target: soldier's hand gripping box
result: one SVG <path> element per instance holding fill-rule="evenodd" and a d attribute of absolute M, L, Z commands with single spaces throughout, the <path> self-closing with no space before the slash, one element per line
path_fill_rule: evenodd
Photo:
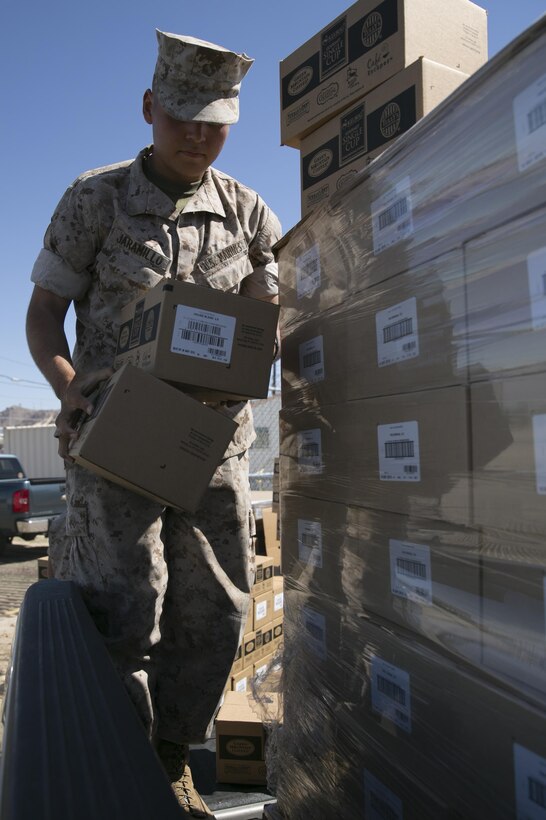
<path fill-rule="evenodd" d="M 94 411 L 81 425 L 78 438 L 70 448 L 70 454 L 78 464 L 112 481 L 162 504 L 192 512 L 196 509 L 237 427 L 235 422 L 164 382 L 131 365 L 124 365 L 101 388 L 94 402 Z"/>
<path fill-rule="evenodd" d="M 214 401 L 267 397 L 279 310 L 277 305 L 260 300 L 225 292 L 215 288 L 198 287 L 191 283 L 174 281 L 161 283 L 122 309 L 115 363 L 116 368 L 128 362 L 161 379 L 181 387 L 196 398 Z"/>
<path fill-rule="evenodd" d="M 298 148 L 301 138 L 348 105 L 423 56 L 470 74 L 487 60 L 487 20 L 486 11 L 468 0 L 452 0 L 448 3 L 439 3 L 435 0 L 359 0 L 280 63 L 281 103 L 281 143 Z"/>

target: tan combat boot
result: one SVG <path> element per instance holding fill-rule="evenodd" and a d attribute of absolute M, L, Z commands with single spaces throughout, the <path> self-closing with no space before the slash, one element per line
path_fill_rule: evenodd
<path fill-rule="evenodd" d="M 205 803 L 195 788 L 189 763 L 189 750 L 187 746 L 159 739 L 156 743 L 156 751 L 166 771 L 177 799 L 184 812 L 191 817 L 214 820 L 214 816 Z"/>

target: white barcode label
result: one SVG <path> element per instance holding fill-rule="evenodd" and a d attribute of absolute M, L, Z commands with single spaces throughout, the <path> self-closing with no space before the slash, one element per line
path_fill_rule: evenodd
<path fill-rule="evenodd" d="M 372 710 L 387 718 L 407 732 L 411 734 L 411 710 L 410 687 L 410 675 L 404 670 L 374 656 L 371 662 L 371 690 Z"/>
<path fill-rule="evenodd" d="M 413 226 L 410 177 L 406 177 L 381 197 L 373 202 L 371 210 L 374 254 L 378 255 L 389 247 L 401 241 L 413 233 Z"/>
<path fill-rule="evenodd" d="M 409 359 L 413 359 L 419 355 L 419 347 L 417 313 L 417 299 L 413 297 L 387 309 L 378 312 L 375 317 L 376 322 L 377 358 L 379 368 Z"/>
<path fill-rule="evenodd" d="M 323 336 L 317 336 L 303 343 L 299 347 L 299 356 L 300 374 L 301 378 L 306 380 L 311 383 L 319 382 L 325 379 L 324 357 L 323 346 Z"/>
<path fill-rule="evenodd" d="M 308 637 L 310 648 L 317 656 L 323 660 L 327 658 L 326 637 L 326 621 L 323 615 L 307 607 L 302 607 L 302 622 Z"/>
<path fill-rule="evenodd" d="M 389 544 L 391 575 L 391 590 L 394 595 L 426 605 L 432 604 L 432 586 L 430 548 L 426 546 L 422 546 L 408 542 L 390 539 Z"/>
<path fill-rule="evenodd" d="M 529 289 L 531 311 L 532 325 L 533 329 L 536 330 L 546 327 L 546 246 L 529 255 L 527 259 L 527 265 Z"/>
<path fill-rule="evenodd" d="M 242 692 L 246 692 L 247 690 L 247 679 L 246 677 L 235 683 L 235 691 Z"/>
<path fill-rule="evenodd" d="M 401 800 L 379 780 L 367 770 L 364 770 L 364 795 L 365 809 L 364 816 L 369 820 L 399 820 L 403 820 L 403 805 Z"/>
<path fill-rule="evenodd" d="M 515 97 L 513 103 L 513 109 L 519 170 L 524 171 L 546 158 L 546 74 L 544 74 L 531 85 Z"/>
<path fill-rule="evenodd" d="M 535 462 L 536 490 L 538 495 L 546 495 L 546 414 L 533 415 L 533 434 Z"/>
<path fill-rule="evenodd" d="M 517 820 L 545 820 L 546 816 L 546 759 L 516 743 L 513 748 L 514 756 L 514 770 L 516 805 L 516 814 Z"/>
<path fill-rule="evenodd" d="M 273 607 L 274 612 L 282 611 L 284 606 L 284 592 L 274 594 Z"/>
<path fill-rule="evenodd" d="M 257 621 L 262 620 L 266 618 L 268 613 L 268 608 L 267 601 L 258 602 L 255 606 L 255 617 Z"/>
<path fill-rule="evenodd" d="M 309 296 L 320 286 L 321 280 L 321 276 L 320 257 L 318 244 L 315 244 L 305 252 L 296 258 L 296 290 L 297 298 L 299 299 L 305 296 Z"/>
<path fill-rule="evenodd" d="M 318 429 L 302 431 L 297 434 L 298 460 L 298 468 L 300 472 L 309 473 L 322 473 L 324 468 L 322 456 L 321 439 L 321 431 Z"/>
<path fill-rule="evenodd" d="M 379 476 L 382 481 L 405 481 L 416 482 L 421 480 L 420 469 L 419 437 L 418 422 L 409 421 L 395 424 L 378 425 L 378 434 Z"/>
<path fill-rule="evenodd" d="M 230 364 L 236 323 L 235 317 L 221 314 L 213 313 L 183 305 L 177 305 L 171 342 L 171 352 L 178 354 Z"/>
<path fill-rule="evenodd" d="M 298 554 L 301 561 L 307 565 L 319 568 L 323 568 L 322 531 L 321 522 L 298 519 Z"/>

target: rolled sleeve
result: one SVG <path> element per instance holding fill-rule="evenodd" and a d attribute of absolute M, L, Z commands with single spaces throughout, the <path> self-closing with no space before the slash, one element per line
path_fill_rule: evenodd
<path fill-rule="evenodd" d="M 33 267 L 31 278 L 32 282 L 45 289 L 63 298 L 76 301 L 82 298 L 89 286 L 90 276 L 87 271 L 76 272 L 56 253 L 44 248 L 40 252 Z"/>

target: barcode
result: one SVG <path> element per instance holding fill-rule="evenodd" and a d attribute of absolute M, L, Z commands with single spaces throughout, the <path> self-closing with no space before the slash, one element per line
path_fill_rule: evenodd
<path fill-rule="evenodd" d="M 426 569 L 426 565 L 416 561 L 412 561 L 405 559 L 397 558 L 396 561 L 397 570 L 400 574 L 413 577 L 417 577 L 425 580 L 427 575 Z"/>
<path fill-rule="evenodd" d="M 319 455 L 319 449 L 318 444 L 311 442 L 302 445 L 300 449 L 300 456 L 303 458 L 317 458 Z"/>
<path fill-rule="evenodd" d="M 406 693 L 400 686 L 378 674 L 377 679 L 377 685 L 378 691 L 385 695 L 396 702 L 404 706 L 406 705 Z M 401 713 L 404 717 L 403 713 Z"/>
<path fill-rule="evenodd" d="M 317 350 L 306 354 L 303 357 L 303 367 L 306 368 L 310 367 L 321 362 L 321 351 Z"/>
<path fill-rule="evenodd" d="M 201 332 L 206 333 L 217 336 L 221 335 L 222 330 L 221 326 L 213 325 L 203 322 L 195 320 L 190 319 L 187 324 L 188 329 Z"/>
<path fill-rule="evenodd" d="M 540 782 L 531 777 L 528 777 L 528 795 L 530 800 L 542 808 L 546 808 L 546 786 Z"/>
<path fill-rule="evenodd" d="M 408 352 L 416 347 L 416 343 L 417 342 L 413 341 L 412 342 L 404 343 L 402 347 L 402 348 L 404 352 Z"/>
<path fill-rule="evenodd" d="M 212 346 L 216 348 L 220 348 L 224 347 L 226 339 L 206 332 L 198 332 L 193 330 L 185 329 L 181 331 L 181 339 L 209 347 Z"/>
<path fill-rule="evenodd" d="M 418 465 L 404 465 L 403 468 L 404 473 L 409 474 L 413 474 L 418 472 Z"/>
<path fill-rule="evenodd" d="M 383 339 L 384 343 L 391 342 L 413 333 L 413 322 L 412 318 L 408 318 L 387 326 L 383 330 Z"/>
<path fill-rule="evenodd" d="M 318 258 L 312 258 L 305 262 L 301 267 L 300 272 L 303 277 L 311 277 L 317 272 L 318 268 Z"/>
<path fill-rule="evenodd" d="M 317 536 L 309 533 L 302 533 L 301 538 L 301 542 L 304 546 L 313 548 L 318 545 L 318 540 Z"/>
<path fill-rule="evenodd" d="M 391 206 L 380 214 L 378 220 L 379 230 L 383 230 L 396 222 L 399 218 L 407 213 L 408 207 L 407 198 L 405 197 L 399 200 L 398 200 Z"/>
<path fill-rule="evenodd" d="M 399 814 L 379 796 L 375 792 L 371 791 L 369 792 L 370 798 L 370 806 L 373 810 L 375 815 L 383 820 L 399 820 Z"/>
<path fill-rule="evenodd" d="M 546 100 L 544 100 L 527 114 L 528 128 L 529 135 L 533 133 L 546 124 Z"/>
<path fill-rule="evenodd" d="M 414 441 L 410 440 L 399 440 L 395 441 L 385 442 L 385 457 L 397 459 L 414 457 Z"/>

